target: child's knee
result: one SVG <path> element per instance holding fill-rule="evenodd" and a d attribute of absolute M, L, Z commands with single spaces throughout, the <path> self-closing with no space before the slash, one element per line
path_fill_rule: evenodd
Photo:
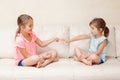
<path fill-rule="evenodd" d="M 95 54 L 92 54 L 90 57 L 93 59 L 95 59 L 99 57 Z"/>
<path fill-rule="evenodd" d="M 53 50 L 51 52 L 51 56 L 53 57 L 57 57 L 57 52 Z"/>
<path fill-rule="evenodd" d="M 33 55 L 32 57 L 31 55 L 31 60 L 38 62 L 40 58 L 38 55 Z"/>
<path fill-rule="evenodd" d="M 76 51 L 81 50 L 77 47 L 73 49 L 75 50 L 73 51 L 78 52 Z"/>

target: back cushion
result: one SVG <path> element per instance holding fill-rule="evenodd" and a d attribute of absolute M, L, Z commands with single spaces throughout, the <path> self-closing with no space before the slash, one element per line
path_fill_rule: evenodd
<path fill-rule="evenodd" d="M 69 30 L 67 26 L 63 25 L 43 25 L 39 27 L 38 33 L 38 37 L 43 41 L 48 40 L 52 38 L 56 37 L 64 39 L 68 39 L 69 35 Z M 68 53 L 69 48 L 68 44 L 61 42 L 54 42 L 45 47 L 37 47 L 38 53 L 42 53 L 49 50 L 56 50 L 58 54 L 59 57 L 66 58 L 70 55 L 68 54 L 69 52 Z"/>
<path fill-rule="evenodd" d="M 82 35 L 83 34 L 90 33 L 89 27 L 88 26 L 74 25 L 70 25 L 70 39 L 81 34 Z M 72 57 L 74 54 L 74 48 L 78 47 L 86 51 L 87 49 L 88 51 L 89 45 L 89 39 L 85 39 L 87 40 L 81 40 L 75 41 L 70 43 L 70 48 L 69 52 L 70 56 L 68 57 Z"/>
<path fill-rule="evenodd" d="M 107 49 L 107 56 L 114 57 L 116 57 L 117 56 L 116 49 L 115 36 L 115 29 L 112 25 L 108 25 L 108 27 L 110 31 L 110 33 L 108 39 L 110 40 L 110 44 Z"/>
<path fill-rule="evenodd" d="M 0 58 L 13 58 L 14 54 L 14 39 L 15 31 L 17 31 L 13 28 L 10 28 L 4 27 L 0 29 Z"/>
<path fill-rule="evenodd" d="M 81 34 L 90 33 L 90 27 L 88 26 L 75 25 L 71 25 L 70 28 L 70 38 L 74 37 Z M 85 40 L 81 40 L 70 43 L 70 57 L 72 57 L 74 53 L 74 48 L 77 47 L 78 47 L 86 51 L 89 49 L 89 39 Z M 109 28 L 110 30 L 109 40 L 110 38 L 110 44 L 107 49 L 107 56 L 116 57 L 115 45 L 115 41 L 114 28 L 112 27 Z"/>
<path fill-rule="evenodd" d="M 117 57 L 120 57 L 120 27 L 118 26 L 116 26 L 115 29 L 116 42 L 116 47 Z"/>

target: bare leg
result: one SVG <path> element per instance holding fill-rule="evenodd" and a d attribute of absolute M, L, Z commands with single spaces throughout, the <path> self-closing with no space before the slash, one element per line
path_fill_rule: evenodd
<path fill-rule="evenodd" d="M 75 48 L 75 54 L 73 58 L 75 59 L 73 60 L 80 61 L 83 59 L 88 57 L 89 56 L 86 52 L 85 54 L 85 51 L 81 50 L 83 49 Z"/>
<path fill-rule="evenodd" d="M 37 64 L 37 63 L 39 60 L 40 59 L 39 56 L 35 55 L 33 56 L 32 56 L 23 60 L 23 65 L 26 66 L 32 66 L 36 64 Z"/>
<path fill-rule="evenodd" d="M 73 57 L 75 61 L 79 61 L 79 57 L 81 57 L 82 53 L 81 53 L 79 48 L 75 48 L 74 53 L 75 53 Z"/>
<path fill-rule="evenodd" d="M 50 50 L 52 51 L 50 51 L 43 53 L 45 58 L 45 55 L 50 55 L 50 57 L 47 57 L 43 63 L 42 63 L 41 67 L 44 67 L 49 64 L 53 62 L 58 61 L 58 59 L 56 51 Z"/>
<path fill-rule="evenodd" d="M 87 65 L 91 66 L 92 64 L 92 60 L 82 59 L 82 62 Z"/>
<path fill-rule="evenodd" d="M 40 59 L 37 64 L 36 66 L 37 68 L 41 67 L 43 62 L 44 62 L 46 57 L 41 55 L 39 55 Z"/>
<path fill-rule="evenodd" d="M 88 60 L 92 60 L 92 63 L 95 64 L 99 64 L 100 63 L 100 59 L 98 55 L 94 54 L 90 55 L 87 59 Z"/>

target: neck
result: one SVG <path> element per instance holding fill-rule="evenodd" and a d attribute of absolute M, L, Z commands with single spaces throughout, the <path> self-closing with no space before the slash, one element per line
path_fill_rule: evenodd
<path fill-rule="evenodd" d="M 21 31 L 22 35 L 26 38 L 30 36 L 30 34 L 25 32 Z"/>
<path fill-rule="evenodd" d="M 97 34 L 96 37 L 97 38 L 101 37 L 103 35 L 101 34 Z"/>

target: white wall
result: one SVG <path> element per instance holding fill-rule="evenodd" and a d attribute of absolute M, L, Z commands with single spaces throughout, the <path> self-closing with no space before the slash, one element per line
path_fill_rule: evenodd
<path fill-rule="evenodd" d="M 75 24 L 88 25 L 91 19 L 92 19 L 95 17 L 103 17 L 106 21 L 108 24 L 117 25 L 120 23 L 120 0 L 0 0 L 0 29 L 4 27 L 14 27 L 18 24 L 16 24 L 17 17 L 21 14 L 25 13 L 30 15 L 34 18 L 35 26 L 39 26 L 41 24 Z"/>
<path fill-rule="evenodd" d="M 12 57 L 14 49 L 13 48 L 14 38 L 15 32 L 17 28 L 17 17 L 21 14 L 27 14 L 31 15 L 34 19 L 35 25 L 34 29 L 36 30 L 37 28 L 43 24 L 67 24 L 69 25 L 74 24 L 78 24 L 86 26 L 88 26 L 89 22 L 95 17 L 103 17 L 106 21 L 108 25 L 115 25 L 113 26 L 120 24 L 120 0 L 0 0 L 0 48 L 3 48 L 1 49 L 0 50 L 0 57 L 3 56 Z M 7 55 L 5 53 L 6 51 Z"/>

